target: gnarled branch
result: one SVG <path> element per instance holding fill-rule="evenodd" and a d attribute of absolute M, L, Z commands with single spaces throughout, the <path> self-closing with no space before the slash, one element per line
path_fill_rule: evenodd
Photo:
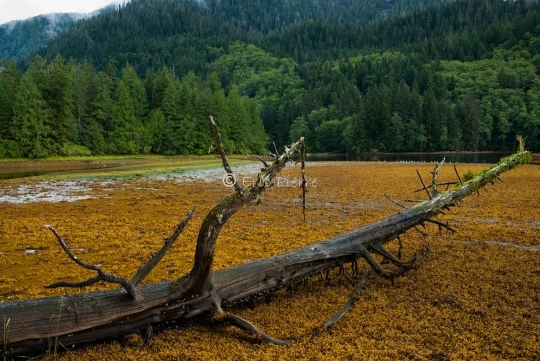
<path fill-rule="evenodd" d="M 195 295 L 204 295 L 209 296 L 213 291 L 212 274 L 214 250 L 218 235 L 225 224 L 243 205 L 258 199 L 261 193 L 266 189 L 273 179 L 285 166 L 292 158 L 295 151 L 301 147 L 304 142 L 304 138 L 300 138 L 297 142 L 291 145 L 284 153 L 277 157 L 267 169 L 258 174 L 256 181 L 248 187 L 240 187 L 235 181 L 235 192 L 225 197 L 212 208 L 203 221 L 198 235 L 193 268 L 188 275 L 170 283 L 170 299 L 189 297 Z M 210 120 L 220 155 L 226 173 L 233 174 L 221 143 L 221 136 L 214 120 L 210 115 Z M 190 311 L 189 318 L 209 310 L 201 307 Z"/>
<path fill-rule="evenodd" d="M 95 277 L 81 282 L 59 282 L 46 286 L 46 288 L 69 287 L 83 287 L 102 281 L 119 284 L 126 290 L 133 300 L 137 300 L 137 294 L 132 284 L 126 279 L 116 275 L 103 272 L 99 265 L 91 265 L 84 262 L 79 259 L 73 254 L 63 239 L 55 229 L 51 225 L 46 225 L 45 228 L 49 229 L 56 237 L 61 246 L 66 253 L 75 263 L 84 268 L 95 271 L 99 274 Z"/>
<path fill-rule="evenodd" d="M 433 194 L 432 192 L 433 197 L 434 197 L 438 196 L 439 192 L 437 188 L 437 184 L 436 180 L 437 180 L 438 173 L 443 164 L 445 160 L 445 158 L 443 158 L 443 160 L 435 166 L 434 170 L 430 173 L 432 173 L 432 182 Z"/>
<path fill-rule="evenodd" d="M 153 256 L 149 262 L 139 269 L 130 281 L 122 277 L 112 274 L 104 272 L 99 265 L 91 265 L 84 262 L 74 255 L 58 232 L 51 225 L 46 225 L 45 228 L 49 229 L 56 237 L 60 245 L 67 254 L 75 263 L 84 268 L 98 272 L 98 275 L 85 281 L 75 282 L 62 281 L 46 286 L 46 288 L 52 288 L 65 287 L 78 288 L 91 285 L 101 281 L 120 284 L 126 290 L 133 300 L 137 300 L 138 296 L 135 288 L 151 271 L 163 257 L 174 243 L 191 217 L 196 207 L 193 207 L 188 213 L 186 217 L 177 227 L 172 235 L 165 242 L 164 246 Z"/>

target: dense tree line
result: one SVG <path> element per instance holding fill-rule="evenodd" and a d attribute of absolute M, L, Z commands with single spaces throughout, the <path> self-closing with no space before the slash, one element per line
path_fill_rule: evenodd
<path fill-rule="evenodd" d="M 537 1 L 465 0 L 425 8 L 408 16 L 396 11 L 402 2 L 307 2 L 290 2 L 274 1 L 253 3 L 251 8 L 242 1 L 183 2 L 138 0 L 107 14 L 81 22 L 50 45 L 43 54 L 50 62 L 38 56 L 27 64 L 23 75 L 13 63 L 6 63 L 0 74 L 0 139 L 3 156 L 38 156 L 89 151 L 97 154 L 114 153 L 125 154 L 153 152 L 167 154 L 206 152 L 210 144 L 206 121 L 208 113 L 221 119 L 229 152 L 248 153 L 264 151 L 269 138 L 280 146 L 306 135 L 311 152 L 512 150 L 516 133 L 525 135 L 529 149 L 540 149 L 540 31 L 540 7 Z M 352 20 L 352 14 L 375 4 L 384 21 Z M 31 152 L 25 144 L 29 137 L 21 134 L 34 134 L 39 144 Z M 74 59 L 67 62 L 53 53 L 58 50 Z M 347 4 L 352 7 L 347 14 L 342 7 Z M 323 12 L 328 12 L 328 20 L 321 20 Z"/>
<path fill-rule="evenodd" d="M 121 154 L 155 153 L 168 154 L 199 154 L 208 152 L 213 142 L 208 125 L 208 116 L 213 115 L 220 126 L 227 151 L 231 153 L 263 153 L 268 140 L 255 101 L 241 95 L 237 88 L 232 87 L 226 95 L 215 73 L 211 73 L 205 81 L 191 73 L 180 79 L 169 69 L 163 68 L 158 71 L 149 70 L 142 82 L 132 66 L 127 64 L 117 73 L 115 62 L 111 59 L 106 70 L 97 73 L 90 62 L 79 64 L 67 62 L 60 56 L 55 57 L 50 64 L 37 55 L 30 63 L 27 71 L 23 75 L 13 62 L 4 63 L 0 76 L 0 157 L 29 157 L 34 158 L 56 155 Z"/>
<path fill-rule="evenodd" d="M 400 53 L 384 53 L 309 66 L 306 70 L 308 76 L 306 89 L 299 104 L 297 118 L 293 119 L 289 131 L 291 140 L 302 134 L 307 135 L 314 150 L 327 152 L 400 151 L 445 151 L 512 150 L 516 134 L 524 134 L 531 149 L 540 149 L 540 73 L 530 61 L 530 56 L 502 49 L 496 49 L 492 58 L 473 62 L 443 61 L 423 63 L 420 55 L 404 55 Z"/>

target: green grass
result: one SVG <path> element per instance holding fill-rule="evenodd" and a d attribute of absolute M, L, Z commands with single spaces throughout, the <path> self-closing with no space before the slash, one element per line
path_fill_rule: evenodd
<path fill-rule="evenodd" d="M 60 174 L 56 173 L 39 176 L 40 179 L 49 180 L 67 180 L 71 179 L 84 180 L 93 180 L 117 178 L 126 179 L 160 176 L 193 170 L 222 167 L 221 160 L 213 156 L 195 157 L 181 156 L 183 157 L 167 158 L 140 158 L 147 161 L 141 163 L 127 164 L 122 166 L 107 168 L 86 169 L 69 171 L 65 171 Z M 231 166 L 240 165 L 253 162 L 253 160 L 241 159 L 233 158 L 229 160 Z M 126 160 L 129 158 L 120 158 L 116 160 Z"/>
<path fill-rule="evenodd" d="M 79 179 L 83 180 L 119 178 L 126 179 L 141 177 L 148 177 L 178 173 L 191 170 L 213 168 L 222 166 L 221 160 L 218 155 L 212 154 L 210 155 L 177 155 L 173 156 L 153 155 L 135 155 L 123 156 L 115 155 L 78 157 L 72 156 L 58 156 L 41 159 L 0 159 L 0 168 L 5 163 L 8 173 L 12 168 L 14 172 L 21 172 L 37 170 L 52 171 L 53 173 L 32 177 L 33 179 L 50 180 L 60 180 Z M 241 155 L 234 155 L 229 157 L 230 164 L 234 166 L 256 161 Z M 66 162 L 59 166 L 58 162 Z"/>

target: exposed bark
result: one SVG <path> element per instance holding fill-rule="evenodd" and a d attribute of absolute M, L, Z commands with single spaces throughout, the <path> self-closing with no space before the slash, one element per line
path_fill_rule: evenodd
<path fill-rule="evenodd" d="M 424 223 L 487 184 L 494 182 L 500 174 L 530 160 L 530 153 L 521 151 L 503 160 L 498 164 L 482 172 L 472 180 L 462 183 L 445 193 L 436 190 L 436 177 L 442 163 L 433 170 L 432 194 L 423 185 L 430 198 L 403 211 L 361 228 L 291 252 L 222 271 L 212 272 L 214 249 L 219 232 L 230 217 L 244 205 L 257 199 L 274 178 L 303 144 L 302 138 L 280 155 L 276 152 L 273 163 L 267 164 L 252 186 L 244 188 L 238 183 L 233 193 L 219 201 L 207 215 L 201 226 L 197 241 L 194 266 L 188 274 L 180 279 L 141 286 L 137 285 L 159 260 L 154 258 L 127 283 L 133 288 L 133 292 L 121 289 L 3 303 L 0 307 L 1 318 L 9 321 L 9 333 L 4 335 L 1 350 L 9 344 L 9 353 L 14 356 L 40 353 L 46 351 L 51 341 L 67 347 L 117 338 L 133 332 L 146 332 L 145 339 L 150 337 L 153 325 L 209 313 L 218 321 L 228 322 L 249 332 L 259 334 L 264 340 L 280 344 L 288 343 L 268 336 L 247 321 L 223 312 L 221 306 L 224 301 L 235 302 L 276 290 L 334 267 L 343 267 L 344 262 L 355 262 L 359 258 L 364 258 L 377 274 L 392 280 L 415 267 L 415 262 L 425 251 L 419 253 L 410 262 L 403 262 L 384 248 L 384 244 L 394 239 L 401 241 L 399 235 Z M 220 154 L 227 173 L 232 174 L 215 123 L 211 118 L 217 142 L 216 148 Z M 172 244 L 191 215 L 193 209 L 160 251 L 161 257 Z M 396 266 L 393 270 L 386 270 L 372 257 L 372 253 L 379 254 Z M 359 288 L 343 312 L 337 314 L 336 323 L 358 298 Z M 70 252 L 65 242 L 60 242 L 61 236 L 54 233 L 67 254 L 82 266 Z M 445 223 L 435 221 L 441 226 L 449 228 Z"/>

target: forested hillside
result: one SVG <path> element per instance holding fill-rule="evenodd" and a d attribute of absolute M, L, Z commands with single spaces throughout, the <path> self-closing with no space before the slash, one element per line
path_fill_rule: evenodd
<path fill-rule="evenodd" d="M 280 54 L 282 46 L 269 37 L 285 33 L 293 25 L 303 26 L 315 20 L 328 25 L 342 25 L 354 29 L 360 25 L 383 19 L 392 14 L 412 13 L 428 4 L 436 4 L 444 0 L 331 0 L 327 1 L 313 0 L 184 0 L 133 0 L 117 10 L 94 19 L 81 20 L 68 32 L 62 34 L 39 53 L 43 58 L 52 59 L 58 52 L 66 59 L 72 57 L 79 61 L 91 58 L 98 69 L 104 69 L 111 55 L 120 63 L 130 62 L 139 73 L 143 74 L 150 67 L 157 69 L 175 64 L 176 71 L 184 75 L 191 71 L 199 72 L 207 69 L 208 63 L 215 59 L 231 42 L 239 41 L 256 44 Z"/>
<path fill-rule="evenodd" d="M 0 74 L 0 156 L 40 157 L 52 154 L 206 153 L 211 144 L 206 122 L 208 114 L 213 114 L 223 129 L 229 152 L 244 153 L 263 152 L 270 139 L 281 145 L 305 135 L 311 152 L 511 150 L 516 133 L 526 135 L 528 148 L 540 150 L 540 6 L 536 1 L 468 0 L 448 3 L 391 1 L 243 1 L 239 0 L 203 1 L 134 0 L 116 11 L 81 21 L 53 41 L 22 67 L 6 61 Z"/>

